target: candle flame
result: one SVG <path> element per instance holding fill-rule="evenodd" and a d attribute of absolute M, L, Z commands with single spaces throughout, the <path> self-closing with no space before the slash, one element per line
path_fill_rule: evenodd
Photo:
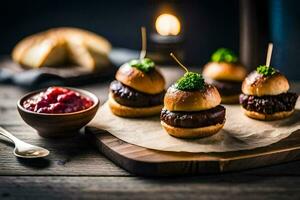
<path fill-rule="evenodd" d="M 180 32 L 181 26 L 179 21 L 178 18 L 173 15 L 169 14 L 161 14 L 156 20 L 155 25 L 156 29 L 159 34 L 164 36 L 171 35 L 178 35 Z"/>

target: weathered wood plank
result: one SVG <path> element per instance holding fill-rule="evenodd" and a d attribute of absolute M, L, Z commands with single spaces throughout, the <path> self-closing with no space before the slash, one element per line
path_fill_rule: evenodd
<path fill-rule="evenodd" d="M 128 173 L 116 166 L 110 161 L 105 158 L 91 146 L 88 140 L 82 134 L 77 137 L 62 139 L 48 139 L 42 138 L 36 134 L 34 130 L 27 126 L 3 126 L 8 130 L 21 139 L 32 144 L 42 146 L 50 150 L 51 152 L 50 156 L 45 159 L 35 160 L 28 160 L 18 159 L 12 154 L 13 146 L 2 137 L 0 137 L 0 176 L 3 175 L 70 175 L 74 176 L 79 175 L 122 175 L 128 175 Z"/>
<path fill-rule="evenodd" d="M 27 91 L 23 89 L 13 85 L 0 84 L 0 99 L 16 99 L 20 96 L 26 92 Z"/>
<path fill-rule="evenodd" d="M 25 141 L 48 148 L 51 152 L 50 157 L 45 160 L 32 161 L 20 160 L 14 157 L 12 153 L 13 146 L 4 139 L 5 138 L 0 137 L 0 175 L 52 175 L 70 175 L 74 176 L 79 175 L 86 175 L 91 176 L 95 175 L 116 176 L 120 175 L 125 176 L 129 175 L 128 173 L 121 169 L 101 155 L 88 141 L 83 135 L 74 138 L 54 140 L 56 139 L 45 139 L 38 136 L 33 129 L 27 126 L 3 126 L 8 130 L 15 134 L 16 136 Z M 270 167 L 266 167 L 242 172 L 243 174 L 265 176 L 300 176 L 300 161 L 291 163 L 278 165 Z"/>
<path fill-rule="evenodd" d="M 228 174 L 224 175 L 216 176 L 187 177 L 168 179 L 146 179 L 134 177 L 41 177 L 0 177 L 0 198 L 13 199 L 106 199 L 167 199 L 217 199 L 230 200 L 240 198 L 252 200 L 269 199 L 275 200 L 278 199 L 299 199 L 300 193 L 299 187 L 300 179 L 291 177 L 265 177 L 265 178 L 249 176 L 239 176 Z"/>
<path fill-rule="evenodd" d="M 27 126 L 25 122 L 22 119 L 18 113 L 17 109 L 16 108 L 12 108 L 2 107 L 0 105 L 0 125 L 20 125 Z"/>

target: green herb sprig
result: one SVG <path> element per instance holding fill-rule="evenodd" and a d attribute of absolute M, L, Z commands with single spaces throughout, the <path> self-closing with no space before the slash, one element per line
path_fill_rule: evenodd
<path fill-rule="evenodd" d="M 224 48 L 221 48 L 219 49 L 212 54 L 211 59 L 214 62 L 219 62 L 236 63 L 238 61 L 238 57 L 234 54 L 234 52 L 228 49 Z"/>
<path fill-rule="evenodd" d="M 182 77 L 175 83 L 175 87 L 180 90 L 187 91 L 200 90 L 203 88 L 204 84 L 204 80 L 201 74 L 193 72 L 186 72 L 183 77 Z"/>
<path fill-rule="evenodd" d="M 256 70 L 258 73 L 263 75 L 264 76 L 270 76 L 276 73 L 276 69 L 272 68 L 274 67 L 263 65 L 259 65 L 261 66 L 258 66 Z"/>
<path fill-rule="evenodd" d="M 204 86 L 205 82 L 204 83 L 204 79 L 201 74 L 193 72 L 189 72 L 187 68 L 175 57 L 173 53 L 170 54 L 170 55 L 186 72 L 183 77 L 182 77 L 176 81 L 175 86 L 177 89 L 185 91 L 201 90 Z"/>
<path fill-rule="evenodd" d="M 148 72 L 152 71 L 155 67 L 155 63 L 150 59 L 148 58 L 145 58 L 141 59 L 136 59 L 129 62 L 129 65 L 132 67 L 134 67 L 142 71 L 147 73 Z"/>

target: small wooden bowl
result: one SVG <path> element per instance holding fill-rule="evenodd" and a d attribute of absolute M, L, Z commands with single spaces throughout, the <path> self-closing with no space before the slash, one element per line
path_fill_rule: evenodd
<path fill-rule="evenodd" d="M 87 91 L 79 89 L 71 88 L 66 88 L 72 90 L 73 90 L 85 96 L 90 98 L 94 103 L 90 108 L 76 112 L 68 113 L 56 114 L 40 113 L 34 112 L 27 110 L 23 107 L 23 102 L 32 96 L 38 93 L 46 90 L 47 89 L 31 92 L 25 95 L 18 101 L 17 106 L 19 113 L 24 121 L 33 128 L 37 130 L 38 134 L 43 137 L 53 138 L 58 137 L 69 137 L 78 134 L 80 129 L 92 120 L 96 113 L 98 109 L 99 105 L 99 99 L 93 94 Z"/>

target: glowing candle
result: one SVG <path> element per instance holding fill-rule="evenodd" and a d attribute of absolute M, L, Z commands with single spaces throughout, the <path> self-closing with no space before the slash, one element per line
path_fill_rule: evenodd
<path fill-rule="evenodd" d="M 155 24 L 155 29 L 151 36 L 151 40 L 150 47 L 152 51 L 151 53 L 152 57 L 157 63 L 164 64 L 169 64 L 173 63 L 169 55 L 171 51 L 182 60 L 184 55 L 183 46 L 182 27 L 179 18 L 172 14 L 164 12 L 158 16 L 155 21 L 154 26 Z"/>
<path fill-rule="evenodd" d="M 173 15 L 169 14 L 162 14 L 156 19 L 155 26 L 158 33 L 159 34 L 164 36 L 171 35 L 177 35 L 179 34 L 181 30 L 181 26 L 179 21 L 177 17 Z"/>

